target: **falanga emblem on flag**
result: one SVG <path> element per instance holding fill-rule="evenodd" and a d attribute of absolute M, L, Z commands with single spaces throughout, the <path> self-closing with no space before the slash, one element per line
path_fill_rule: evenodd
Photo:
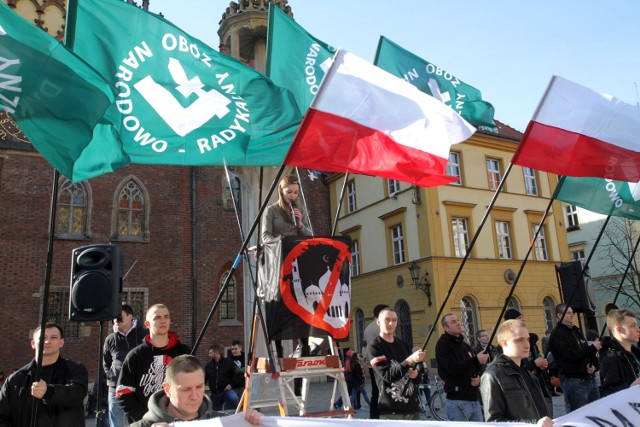
<path fill-rule="evenodd" d="M 173 150 L 168 141 L 177 137 L 187 137 L 188 144 L 179 143 L 178 152 L 183 153 L 188 149 L 204 154 L 233 141 L 239 136 L 245 134 L 251 123 L 251 111 L 246 101 L 237 91 L 236 73 L 215 63 L 199 43 L 191 42 L 183 36 L 165 33 L 160 40 L 146 39 L 133 46 L 126 56 L 121 58 L 116 72 L 118 93 L 117 110 L 122 116 L 122 127 L 129 137 L 144 149 L 160 153 Z"/>

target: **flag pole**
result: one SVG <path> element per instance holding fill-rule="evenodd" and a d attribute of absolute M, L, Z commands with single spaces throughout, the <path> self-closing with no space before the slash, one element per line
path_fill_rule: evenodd
<path fill-rule="evenodd" d="M 268 192 L 267 196 L 263 202 L 249 231 L 243 242 L 240 250 L 237 255 L 231 268 L 211 308 L 204 325 L 192 348 L 191 355 L 195 354 L 213 317 L 214 314 L 218 307 L 235 271 L 236 271 L 244 253 L 248 245 L 249 241 L 260 221 L 262 215 L 267 206 L 269 199 L 273 193 L 284 170 L 286 165 L 282 164 Z"/>
<path fill-rule="evenodd" d="M 462 271 L 469 257 L 481 231 L 488 218 L 491 211 L 505 183 L 507 178 L 512 170 L 513 164 L 510 163 L 498 186 L 476 232 L 473 237 L 453 280 L 438 311 L 432 324 L 425 342 L 422 347 L 422 351 L 425 350 L 435 330 L 438 319 L 440 318 Z"/>
<path fill-rule="evenodd" d="M 36 368 L 34 382 L 39 382 L 40 380 L 44 347 L 46 322 L 47 324 L 52 262 L 54 237 L 56 220 L 58 192 L 58 183 L 60 175 L 59 171 L 54 167 L 53 184 L 50 207 L 50 218 L 45 275 L 41 311 L 40 327 L 38 347 L 36 354 Z M 35 427 L 37 421 L 38 399 L 33 399 L 30 423 L 31 427 Z"/>
<path fill-rule="evenodd" d="M 268 336 L 261 305 L 257 303 L 257 270 L 256 272 L 256 276 L 254 277 L 247 251 L 242 251 L 243 255 L 247 264 L 251 282 L 254 290 L 253 324 L 251 330 L 252 335 L 250 341 L 254 343 L 254 337 L 256 321 L 256 312 L 260 320 L 260 324 L 265 337 L 265 342 L 268 342 Z M 240 217 L 238 211 L 238 202 L 235 197 L 231 183 L 229 170 L 225 162 L 224 168 L 227 181 L 230 191 L 231 200 L 234 206 L 234 211 L 239 229 L 240 234 L 242 239 L 245 240 L 245 236 L 243 231 Z M 267 346 L 267 351 L 272 369 L 275 368 L 275 363 L 268 345 Z M 261 167 L 260 184 L 260 193 L 262 190 L 262 169 Z M 256 263 L 256 271 L 258 267 Z"/>
<path fill-rule="evenodd" d="M 509 302 L 516 288 L 527 261 L 532 251 L 536 241 L 540 233 L 543 229 L 544 223 L 548 215 L 553 203 L 556 199 L 552 196 L 540 222 L 527 251 L 514 280 L 509 293 L 506 297 L 501 311 L 498 317 L 489 340 L 489 344 L 482 352 L 487 353 L 492 342 L 496 334 L 507 308 Z"/>
<path fill-rule="evenodd" d="M 612 303 L 615 305 L 620 294 L 624 283 L 633 261 L 635 257 L 636 252 L 640 243 L 640 235 L 636 242 L 632 252 L 630 256 L 629 261 L 623 275 Z M 606 317 L 603 325 L 602 330 L 600 334 L 600 339 L 602 339 L 606 330 L 607 326 Z"/>
<path fill-rule="evenodd" d="M 346 190 L 346 186 L 349 175 L 349 172 L 346 172 L 341 190 L 338 204 L 334 221 L 334 225 L 332 231 L 331 236 L 335 236 L 335 235 L 337 228 L 338 220 L 341 208 L 342 208 L 344 196 Z"/>

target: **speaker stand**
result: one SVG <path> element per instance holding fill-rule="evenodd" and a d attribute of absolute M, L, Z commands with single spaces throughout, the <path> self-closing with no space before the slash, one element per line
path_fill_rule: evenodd
<path fill-rule="evenodd" d="M 106 411 L 102 409 L 102 384 L 101 377 L 102 379 L 103 359 L 103 343 L 104 339 L 103 324 L 102 320 L 98 322 L 99 326 L 99 343 L 98 348 L 99 354 L 98 361 L 99 359 L 98 370 L 97 385 L 96 400 L 96 427 L 101 427 L 102 423 L 103 417 L 106 416 Z"/>

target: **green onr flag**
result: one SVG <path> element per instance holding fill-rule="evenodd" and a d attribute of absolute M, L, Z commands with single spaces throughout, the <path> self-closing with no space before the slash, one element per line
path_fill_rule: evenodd
<path fill-rule="evenodd" d="M 404 79 L 422 91 L 434 97 L 447 105 L 460 114 L 466 121 L 475 126 L 496 127 L 493 121 L 494 107 L 489 103 L 482 100 L 481 91 L 463 82 L 450 73 L 408 51 L 381 35 L 379 42 L 374 63 L 381 68 L 400 78 Z"/>
<path fill-rule="evenodd" d="M 554 194 L 554 198 L 600 214 L 622 217 L 634 220 L 640 219 L 640 184 L 599 178 L 565 177 L 561 177 Z"/>
<path fill-rule="evenodd" d="M 278 7 L 271 2 L 269 8 L 266 65 L 266 74 L 277 84 L 288 89 L 292 92 L 301 111 L 305 113 L 318 90 L 323 77 L 331 65 L 336 49 L 312 36 Z"/>
<path fill-rule="evenodd" d="M 19 126 L 42 156 L 65 176 L 72 177 L 73 166 L 91 140 L 95 126 L 102 118 L 105 111 L 115 99 L 115 90 L 99 74 L 55 39 L 11 10 L 5 3 L 0 2 L 0 109 L 4 109 Z"/>
<path fill-rule="evenodd" d="M 93 150 L 87 151 L 76 168 L 74 178 L 80 179 L 98 175 L 114 169 L 124 162 L 151 164 L 252 166 L 281 165 L 302 117 L 290 92 L 277 86 L 263 75 L 232 58 L 219 53 L 161 17 L 119 0 L 69 0 L 68 5 L 67 40 L 74 52 L 90 64 L 117 88 L 116 100 L 104 116 L 114 127 L 99 129 L 92 145 Z M 117 134 L 122 144 L 114 144 L 110 138 Z M 190 8 L 190 2 L 184 2 L 184 8 Z"/>

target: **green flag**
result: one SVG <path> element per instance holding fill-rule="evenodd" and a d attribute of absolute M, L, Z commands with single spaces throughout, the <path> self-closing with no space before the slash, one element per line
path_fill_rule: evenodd
<path fill-rule="evenodd" d="M 600 214 L 617 216 L 635 220 L 640 219 L 640 184 L 600 178 L 561 177 L 554 194 L 556 199 L 575 205 Z"/>
<path fill-rule="evenodd" d="M 381 35 L 379 42 L 374 63 L 381 68 L 400 78 L 404 79 L 422 91 L 434 97 L 447 105 L 457 112 L 472 125 L 477 126 L 495 127 L 493 120 L 494 108 L 491 104 L 482 100 L 481 91 L 461 81 L 452 74 L 421 58 L 408 51 Z"/>
<path fill-rule="evenodd" d="M 302 117 L 290 92 L 277 86 L 263 75 L 232 58 L 219 53 L 161 17 L 119 0 L 69 0 L 67 35 L 69 47 L 114 84 L 117 90 L 117 98 L 104 117 L 115 126 L 100 128 L 92 144 L 94 149 L 82 158 L 83 163 L 76 168 L 78 175 L 92 176 L 110 171 L 123 162 L 152 164 L 196 165 L 263 166 L 281 165 Z M 118 134 L 123 144 L 112 144 L 111 137 Z"/>
<path fill-rule="evenodd" d="M 288 89 L 292 92 L 301 111 L 305 113 L 312 101 L 326 72 L 331 65 L 336 49 L 312 36 L 278 7 L 271 2 L 269 8 L 266 65 L 266 74 L 277 84 Z"/>
<path fill-rule="evenodd" d="M 80 156 L 91 140 L 94 127 L 115 99 L 115 90 L 99 74 L 55 39 L 11 10 L 5 3 L 0 2 L 0 109 L 4 109 L 21 128 L 35 148 L 62 174 L 69 177 L 73 176 L 73 164 Z"/>

